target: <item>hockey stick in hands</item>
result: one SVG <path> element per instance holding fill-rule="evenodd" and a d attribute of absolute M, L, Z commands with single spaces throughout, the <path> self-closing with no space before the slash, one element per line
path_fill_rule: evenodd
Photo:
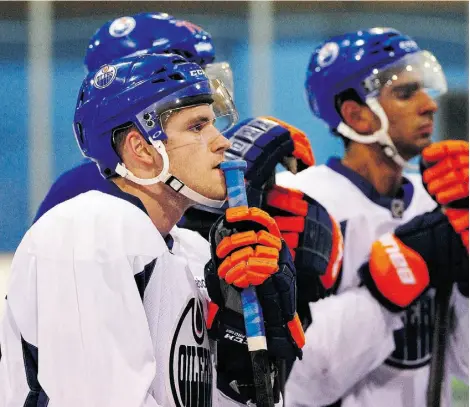
<path fill-rule="evenodd" d="M 255 287 L 250 286 L 242 290 L 241 295 L 248 349 L 250 353 L 252 365 L 255 389 L 256 389 L 256 403 L 257 407 L 274 407 L 274 400 L 268 356 L 263 314 L 256 293 Z M 246 162 L 241 160 L 223 162 L 220 167 L 224 172 L 226 181 L 229 207 L 248 206 L 245 187 L 244 172 L 246 168 Z"/>

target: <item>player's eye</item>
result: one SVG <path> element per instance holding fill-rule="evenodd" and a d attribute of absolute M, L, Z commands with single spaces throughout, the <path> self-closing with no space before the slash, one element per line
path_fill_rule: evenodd
<path fill-rule="evenodd" d="M 412 84 L 402 85 L 398 87 L 396 87 L 393 91 L 394 95 L 399 99 L 403 100 L 407 100 L 414 96 L 415 93 L 420 89 L 420 85 L 418 83 L 414 83 Z"/>
<path fill-rule="evenodd" d="M 201 120 L 196 123 L 191 124 L 188 130 L 196 133 L 200 133 L 203 129 L 210 125 L 215 123 L 215 119 L 203 119 L 205 120 Z"/>

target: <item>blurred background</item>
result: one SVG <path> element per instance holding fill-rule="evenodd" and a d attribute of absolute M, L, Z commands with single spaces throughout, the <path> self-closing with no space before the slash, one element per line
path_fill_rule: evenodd
<path fill-rule="evenodd" d="M 469 3 L 453 1 L 373 1 L 268 1 L 246 2 L 241 1 L 87 2 L 28 2 L 2 1 L 0 5 L 0 70 L 2 83 L 0 87 L 0 295 L 3 290 L 12 253 L 19 243 L 46 192 L 56 177 L 82 160 L 72 132 L 72 121 L 78 88 L 84 76 L 83 60 L 88 40 L 98 27 L 108 20 L 145 11 L 163 11 L 199 25 L 212 34 L 216 47 L 217 60 L 230 62 L 235 76 L 235 100 L 241 118 L 261 114 L 273 115 L 302 129 L 309 135 L 318 163 L 324 163 L 328 156 L 341 153 L 342 144 L 329 134 L 325 126 L 311 114 L 304 93 L 304 79 L 311 52 L 317 44 L 329 36 L 375 26 L 393 27 L 413 37 L 422 48 L 431 50 L 442 64 L 449 84 L 449 93 L 441 101 L 434 138 L 468 138 L 468 19 Z M 467 388 L 457 385 L 455 405 L 468 406 Z"/>

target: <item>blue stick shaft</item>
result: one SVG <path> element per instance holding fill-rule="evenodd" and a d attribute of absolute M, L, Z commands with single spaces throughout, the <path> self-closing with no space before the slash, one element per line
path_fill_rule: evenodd
<path fill-rule="evenodd" d="M 267 349 L 265 335 L 263 314 L 254 287 L 250 286 L 242 291 L 242 303 L 249 351 L 253 351 L 261 349 Z M 246 162 L 242 160 L 236 161 L 229 161 L 221 163 L 221 168 L 224 172 L 226 180 L 228 200 L 230 207 L 244 206 L 248 206 L 244 177 L 244 170 L 246 167 Z"/>
<path fill-rule="evenodd" d="M 248 348 L 250 352 L 253 372 L 253 378 L 256 391 L 256 403 L 257 407 L 274 407 L 274 399 L 266 341 L 263 313 L 257 297 L 255 288 L 252 285 L 242 291 L 241 295 Z M 246 162 L 242 160 L 237 161 L 230 161 L 221 163 L 221 168 L 224 172 L 226 180 L 229 207 L 248 206 L 244 178 L 244 169 L 246 169 Z"/>

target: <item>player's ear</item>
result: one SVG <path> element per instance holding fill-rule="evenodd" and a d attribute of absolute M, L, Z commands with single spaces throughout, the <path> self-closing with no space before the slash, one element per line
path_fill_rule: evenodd
<path fill-rule="evenodd" d="M 151 165 L 155 164 L 154 155 L 154 149 L 143 137 L 138 130 L 131 129 L 127 135 L 124 145 L 124 154 L 130 159 L 141 163 L 145 165 Z"/>
<path fill-rule="evenodd" d="M 345 100 L 342 104 L 340 109 L 341 115 L 345 123 L 359 134 L 370 134 L 380 128 L 380 120 L 370 109 L 367 105 L 362 105 L 353 100 Z"/>

